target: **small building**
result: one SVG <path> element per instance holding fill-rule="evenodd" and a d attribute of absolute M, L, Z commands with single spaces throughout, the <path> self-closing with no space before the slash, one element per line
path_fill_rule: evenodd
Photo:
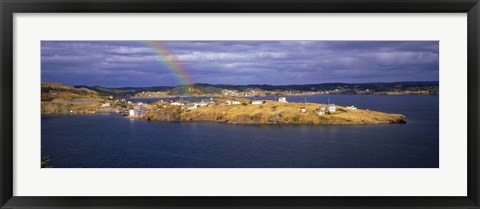
<path fill-rule="evenodd" d="M 307 112 L 306 111 L 306 108 L 305 107 L 301 107 L 300 111 L 303 113 Z"/>
<path fill-rule="evenodd" d="M 128 116 L 133 117 L 135 116 L 135 110 L 134 109 L 130 109 L 128 112 Z"/>
<path fill-rule="evenodd" d="M 287 103 L 288 102 L 286 98 L 287 97 L 279 97 L 278 102 L 283 102 Z"/>
<path fill-rule="evenodd" d="M 318 115 L 320 116 L 325 115 L 326 109 L 325 107 L 320 107 L 318 111 L 317 112 Z"/>
<path fill-rule="evenodd" d="M 214 103 L 213 98 L 209 98 L 211 99 L 203 99 L 202 98 L 201 103 L 207 104 Z"/>
<path fill-rule="evenodd" d="M 110 103 L 105 103 L 100 106 L 103 108 L 105 108 L 110 107 Z"/>
<path fill-rule="evenodd" d="M 239 105 L 242 103 L 240 101 L 234 100 L 234 102 L 233 100 L 231 104 L 234 105 Z"/>
<path fill-rule="evenodd" d="M 231 105 L 232 103 L 232 101 L 230 100 L 226 100 L 225 103 L 225 105 Z"/>
<path fill-rule="evenodd" d="M 348 106 L 345 108 L 352 110 L 357 110 L 357 107 L 356 107 L 352 105 L 353 106 Z"/>
<path fill-rule="evenodd" d="M 329 104 L 328 107 L 328 111 L 331 112 L 335 112 L 336 110 L 336 105 L 334 104 Z"/>
<path fill-rule="evenodd" d="M 177 106 L 183 106 L 184 104 L 180 102 L 173 102 L 171 103 L 170 104 L 170 105 Z"/>
<path fill-rule="evenodd" d="M 254 105 L 263 104 L 263 101 L 259 100 L 254 100 L 256 101 L 253 101 L 250 103 Z"/>
<path fill-rule="evenodd" d="M 190 104 L 187 104 L 186 107 L 187 110 L 193 110 L 197 108 L 198 106 L 198 104 L 194 103 Z"/>

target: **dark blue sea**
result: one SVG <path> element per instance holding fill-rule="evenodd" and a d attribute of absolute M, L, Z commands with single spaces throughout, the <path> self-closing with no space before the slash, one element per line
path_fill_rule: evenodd
<path fill-rule="evenodd" d="M 237 125 L 208 122 L 150 122 L 143 120 L 128 119 L 116 114 L 60 116 L 42 116 L 41 129 L 42 156 L 48 156 L 51 166 L 55 168 L 439 168 L 439 97 L 428 95 L 401 95 L 397 96 L 363 95 L 322 95 L 307 97 L 307 102 L 326 103 L 330 98 L 330 102 L 343 106 L 354 105 L 360 108 L 392 113 L 404 114 L 407 118 L 407 124 L 369 125 L 331 125 L 321 126 L 299 125 Z M 286 97 L 291 102 L 303 102 L 305 97 Z M 153 101 L 156 99 L 145 99 L 144 101 Z M 188 98 L 193 101 L 198 98 Z"/>

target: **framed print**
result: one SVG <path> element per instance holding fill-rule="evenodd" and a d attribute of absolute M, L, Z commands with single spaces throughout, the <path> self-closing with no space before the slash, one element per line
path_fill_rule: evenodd
<path fill-rule="evenodd" d="M 478 1 L 337 1 L 207 1 L 40 1 L 2 1 L 2 52 L 1 119 L 1 208 L 173 208 L 274 208 L 278 207 L 299 208 L 309 207 L 328 208 L 479 208 L 478 183 L 478 94 L 479 82 Z"/>

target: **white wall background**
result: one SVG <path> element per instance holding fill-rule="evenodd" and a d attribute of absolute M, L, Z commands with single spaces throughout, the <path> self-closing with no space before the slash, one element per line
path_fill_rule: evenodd
<path fill-rule="evenodd" d="M 467 146 L 467 21 L 466 14 L 15 14 L 14 21 L 14 196 L 141 196 L 238 195 L 339 196 L 466 196 L 467 182 L 466 150 Z M 40 169 L 40 40 L 440 40 L 440 168 L 436 169 Z"/>

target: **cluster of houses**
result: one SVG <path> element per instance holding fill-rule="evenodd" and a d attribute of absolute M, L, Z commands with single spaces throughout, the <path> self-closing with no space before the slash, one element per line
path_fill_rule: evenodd
<path fill-rule="evenodd" d="M 203 99 L 199 102 L 188 103 L 180 101 L 171 101 L 170 104 L 172 106 L 180 106 L 188 110 L 193 110 L 202 107 L 211 106 L 217 104 L 213 101 L 213 97 L 209 99 Z M 146 112 L 145 106 L 142 102 L 134 103 L 133 102 L 122 99 L 122 102 L 127 102 L 128 106 L 133 106 L 133 108 L 129 109 L 125 115 L 131 117 L 142 117 Z M 217 105 L 223 106 L 236 105 L 241 105 L 242 103 L 241 101 L 237 100 L 225 100 L 225 101 Z M 262 100 L 255 100 L 251 101 L 252 106 L 253 105 L 257 105 L 262 104 L 266 101 Z M 287 103 L 288 102 L 286 98 L 284 97 L 279 97 L 278 100 L 279 102 L 283 102 Z M 102 108 L 106 108 L 111 106 L 111 104 L 109 103 L 104 103 L 103 105 L 102 103 Z"/>
<path fill-rule="evenodd" d="M 336 108 L 337 109 L 335 104 L 328 104 L 328 106 L 326 107 L 320 107 L 318 111 L 317 112 L 318 115 L 325 115 L 327 111 L 328 112 L 331 113 L 336 112 Z M 348 106 L 345 108 L 352 110 L 357 110 L 357 107 L 356 107 L 352 105 L 353 106 Z M 302 110 L 300 111 L 304 112 L 307 110 Z"/>
<path fill-rule="evenodd" d="M 201 107 L 203 107 L 210 106 L 216 104 L 213 102 L 213 98 L 208 99 L 204 99 L 199 102 L 191 103 L 190 103 L 186 105 L 185 106 L 186 109 L 191 110 Z"/>
<path fill-rule="evenodd" d="M 328 110 L 329 113 L 333 113 L 336 112 L 336 105 L 334 104 L 328 104 L 328 106 L 327 107 L 323 107 L 323 106 L 319 108 L 319 110 L 317 112 L 318 115 L 325 115 Z"/>
<path fill-rule="evenodd" d="M 248 97 L 265 95 L 264 91 L 260 89 L 248 89 L 244 91 L 232 90 L 224 89 L 222 90 L 222 94 L 223 96 L 244 97 Z"/>
<path fill-rule="evenodd" d="M 180 106 L 188 110 L 193 110 L 201 107 L 205 107 L 209 106 L 216 105 L 212 98 L 208 99 L 203 99 L 198 102 L 189 103 L 185 103 L 181 101 L 170 101 L 170 106 Z M 147 111 L 145 107 L 148 105 L 141 103 L 143 102 L 134 103 L 128 101 L 129 106 L 130 105 L 134 107 L 129 109 L 126 115 L 130 117 L 142 117 Z M 318 110 L 316 111 L 317 115 L 321 116 L 327 113 L 332 113 L 336 112 L 337 108 L 335 104 L 330 104 L 330 103 L 326 106 L 320 106 Z M 217 105 L 223 106 L 236 105 L 240 105 L 243 103 L 238 100 L 230 100 L 228 99 Z M 253 105 L 257 105 L 265 103 L 265 100 L 254 100 L 250 102 Z M 288 103 L 286 97 L 279 97 L 278 102 Z M 111 106 L 110 102 L 102 104 L 102 108 L 107 108 Z M 357 107 L 353 106 L 347 106 L 346 109 L 353 110 L 357 110 Z M 304 113 L 307 111 L 305 107 L 301 107 L 300 112 Z M 162 106 L 166 108 L 166 105 Z"/>
<path fill-rule="evenodd" d="M 181 106 L 189 110 L 193 110 L 200 107 L 204 107 L 213 105 L 217 104 L 212 100 L 214 99 L 212 98 L 208 99 L 204 99 L 199 102 L 187 103 L 185 103 L 178 101 L 171 102 L 170 105 L 175 106 Z M 237 100 L 226 100 L 223 102 L 218 104 L 218 105 L 222 106 L 237 105 L 241 105 L 242 103 L 241 101 Z M 255 105 L 262 104 L 266 102 L 263 100 L 254 100 L 250 102 L 250 104 Z M 285 97 L 281 97 L 277 100 L 280 102 L 287 102 L 286 98 Z"/>
<path fill-rule="evenodd" d="M 230 100 L 226 100 L 224 103 L 224 105 L 240 105 L 241 103 L 241 102 L 237 100 L 232 100 L 234 101 Z"/>
<path fill-rule="evenodd" d="M 204 107 L 214 105 L 215 103 L 212 98 L 209 99 L 203 99 L 199 102 L 189 103 L 185 104 L 182 102 L 177 101 L 170 103 L 170 105 L 175 106 L 181 106 L 189 110 L 192 110 L 200 107 Z"/>

